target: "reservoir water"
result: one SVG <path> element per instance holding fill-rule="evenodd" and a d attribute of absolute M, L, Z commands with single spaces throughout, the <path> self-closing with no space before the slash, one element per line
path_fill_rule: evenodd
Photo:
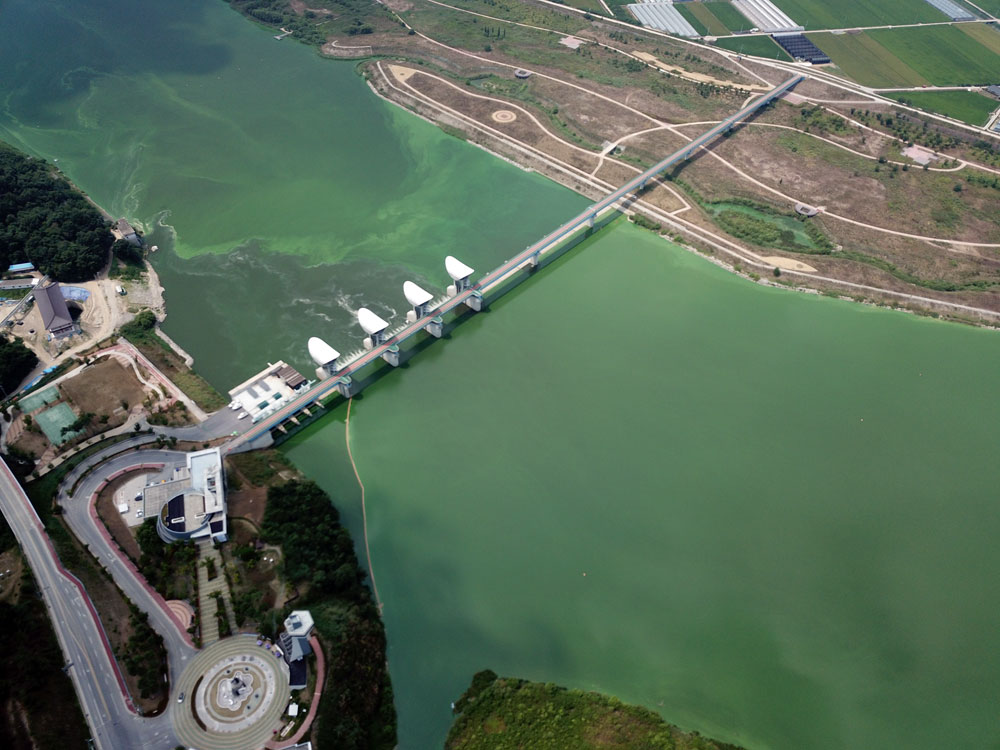
<path fill-rule="evenodd" d="M 607 692 L 661 711 L 670 720 L 755 749 L 993 747 L 998 738 L 994 707 L 1000 697 L 1000 553 L 993 541 L 1000 531 L 995 454 L 1000 344 L 997 334 L 749 284 L 632 226 L 616 225 L 458 329 L 451 340 L 422 352 L 409 369 L 380 380 L 351 406 L 350 441 L 366 491 L 371 549 L 388 629 L 403 735 L 409 747 L 437 747 L 449 721 L 447 706 L 478 668 Z M 336 421 L 305 433 L 290 444 L 293 460 L 337 497 L 355 497 L 353 473 L 343 460 L 345 425 Z"/>
<path fill-rule="evenodd" d="M 350 441 L 365 486 L 371 548 L 386 620 L 403 750 L 439 749 L 450 721 L 449 705 L 478 668 L 607 692 L 660 711 L 668 720 L 761 750 L 993 747 L 1000 738 L 1000 597 L 996 450 L 1000 341 L 996 334 L 749 284 L 638 229 L 617 223 L 370 388 L 351 406 Z M 440 288 L 442 256 L 451 252 L 484 271 L 571 215 L 585 200 L 449 137 L 373 97 L 350 65 L 327 62 L 288 40 L 277 42 L 215 0 L 56 0 L 44 3 L 10 0 L 0 5 L 0 137 L 53 160 L 108 210 L 138 218 L 150 228 L 170 311 L 166 329 L 196 356 L 196 367 L 223 389 L 279 356 L 305 367 L 305 338 L 320 332 L 341 349 L 357 334 L 348 312 L 365 302 L 388 315 L 402 307 L 398 287 L 407 275 Z M 359 489 L 345 451 L 344 408 L 287 444 L 291 458 L 331 493 L 360 541 Z"/>
<path fill-rule="evenodd" d="M 572 214 L 587 204 L 580 196 L 463 143 L 373 95 L 350 63 L 321 60 L 315 51 L 288 39 L 280 43 L 217 0 L 87 0 L 56 0 L 44 3 L 10 0 L 0 8 L 0 138 L 53 161 L 110 212 L 140 221 L 149 231 L 149 243 L 162 247 L 154 260 L 164 286 L 169 314 L 164 330 L 183 341 L 204 376 L 224 391 L 280 357 L 312 373 L 304 344 L 309 335 L 322 335 L 341 351 L 351 351 L 363 335 L 352 314 L 366 304 L 391 321 L 405 309 L 401 286 L 407 277 L 437 290 L 446 284 L 443 257 L 453 253 L 481 272 L 493 267 L 550 228 L 553 218 Z"/>

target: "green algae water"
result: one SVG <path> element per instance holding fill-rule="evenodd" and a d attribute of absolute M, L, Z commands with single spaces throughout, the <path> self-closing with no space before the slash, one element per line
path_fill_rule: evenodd
<path fill-rule="evenodd" d="M 361 341 L 352 313 L 366 304 L 391 321 L 407 309 L 401 286 L 407 277 L 432 289 L 444 286 L 443 257 L 453 253 L 481 272 L 493 267 L 551 227 L 552 217 L 570 215 L 587 203 L 582 197 L 445 135 L 435 127 L 375 97 L 350 64 L 320 59 L 315 51 L 288 39 L 280 43 L 217 0 L 89 0 L 56 0 L 44 3 L 8 0 L 0 8 L 0 138 L 54 162 L 108 211 L 141 222 L 150 244 L 162 249 L 152 257 L 165 288 L 169 315 L 164 328 L 194 355 L 199 371 L 223 391 L 280 357 L 311 373 L 304 342 L 318 334 L 346 353 Z"/>
<path fill-rule="evenodd" d="M 996 443 L 1000 338 L 989 332 L 749 284 L 640 230 L 621 224 L 609 228 L 422 353 L 407 368 L 378 381 L 351 405 L 350 441 L 366 491 L 371 550 L 388 633 L 403 748 L 439 748 L 450 722 L 449 706 L 479 669 L 607 692 L 660 711 L 669 721 L 756 749 L 995 747 L 998 736 L 995 707 L 1000 696 L 1000 607 Z M 354 477 L 343 456 L 345 433 L 342 414 L 292 441 L 290 457 L 346 506 L 354 532 L 361 533 Z"/>
<path fill-rule="evenodd" d="M 994 334 L 751 285 L 631 227 L 616 224 L 420 354 L 410 366 L 377 382 L 352 406 L 350 439 L 366 489 L 370 542 L 386 619 L 403 750 L 439 749 L 450 722 L 449 706 L 478 668 L 605 691 L 658 710 L 671 721 L 759 749 L 996 747 L 1000 668 L 996 435 L 1000 340 Z M 457 141 L 373 97 L 350 65 L 327 62 L 289 40 L 279 42 L 213 0 L 160 3 L 119 0 L 6 0 L 0 4 L 0 138 L 52 160 L 108 210 L 139 220 L 147 228 L 169 307 L 167 330 L 195 355 L 197 369 L 224 389 L 279 356 L 306 368 L 305 339 L 320 334 L 345 352 L 358 336 L 350 312 L 365 303 L 389 317 L 400 314 L 403 278 L 443 285 L 442 256 L 453 252 L 482 272 L 573 214 L 584 200 Z M 354 475 L 345 455 L 343 409 L 289 443 L 289 455 L 336 498 L 360 543 L 361 511 Z"/>

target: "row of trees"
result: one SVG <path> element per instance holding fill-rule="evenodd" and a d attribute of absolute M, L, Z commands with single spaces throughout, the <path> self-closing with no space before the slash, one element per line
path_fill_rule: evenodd
<path fill-rule="evenodd" d="M 77 281 L 92 278 L 104 265 L 113 240 L 106 221 L 96 209 L 46 162 L 28 156 L 5 144 L 0 143 L 0 271 L 15 263 L 31 262 L 41 271 L 58 280 Z"/>

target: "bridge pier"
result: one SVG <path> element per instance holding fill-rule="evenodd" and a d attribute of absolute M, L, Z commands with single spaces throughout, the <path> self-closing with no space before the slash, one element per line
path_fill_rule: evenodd
<path fill-rule="evenodd" d="M 483 298 L 481 293 L 477 291 L 473 291 L 464 301 L 464 304 L 472 310 L 477 312 L 482 310 L 482 306 Z"/>
<path fill-rule="evenodd" d="M 587 224 L 588 228 L 593 229 L 595 225 L 596 213 L 589 215 L 587 220 Z"/>
<path fill-rule="evenodd" d="M 395 368 L 399 365 L 399 352 L 400 350 L 398 344 L 392 344 L 381 355 L 382 359 Z"/>
<path fill-rule="evenodd" d="M 439 315 L 425 325 L 424 328 L 429 334 L 436 338 L 441 338 L 443 334 L 443 320 Z"/>
<path fill-rule="evenodd" d="M 352 398 L 355 393 L 355 385 L 350 375 L 341 377 L 338 381 L 337 386 L 338 391 L 344 398 L 348 399 Z"/>

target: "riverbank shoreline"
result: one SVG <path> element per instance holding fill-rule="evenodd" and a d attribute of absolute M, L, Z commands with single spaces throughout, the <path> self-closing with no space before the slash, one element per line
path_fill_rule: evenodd
<path fill-rule="evenodd" d="M 758 284 L 825 296 L 932 318 L 944 318 L 953 322 L 993 329 L 1000 328 L 1000 312 L 923 295 L 914 294 L 819 274 L 805 263 L 810 270 L 795 270 L 795 259 L 787 259 L 787 265 L 761 262 L 764 258 L 732 239 L 722 238 L 693 223 L 676 223 L 677 217 L 646 205 L 638 199 L 630 205 L 627 214 L 640 213 L 649 221 L 667 224 L 675 233 L 671 238 L 663 231 L 647 229 L 739 276 Z M 357 69 L 365 79 L 369 89 L 380 98 L 399 107 L 442 130 L 526 171 L 535 172 L 594 201 L 607 194 L 572 174 L 566 165 L 560 165 L 553 157 L 527 153 L 524 144 L 495 130 L 488 132 L 472 119 L 463 119 L 429 102 L 403 92 L 392 85 L 387 74 L 374 58 L 357 62 Z M 774 277 L 794 277 L 797 281 L 775 282 L 766 277 L 777 269 L 781 272 Z M 715 250 L 721 250 L 734 259 L 731 263 L 718 257 Z M 745 270 L 744 266 L 754 266 L 759 272 Z"/>

